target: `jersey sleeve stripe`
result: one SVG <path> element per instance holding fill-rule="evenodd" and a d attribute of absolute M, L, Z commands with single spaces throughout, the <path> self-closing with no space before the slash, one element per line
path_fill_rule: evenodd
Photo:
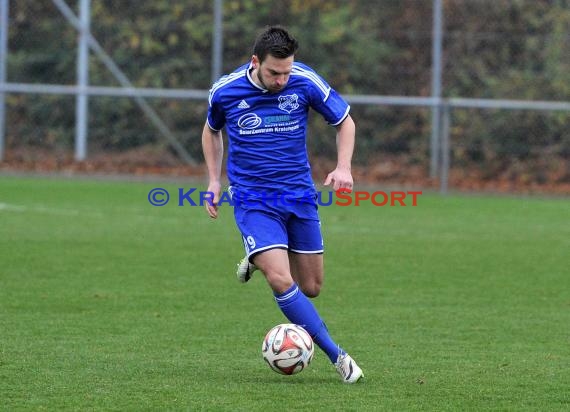
<path fill-rule="evenodd" d="M 327 100 L 329 96 L 331 88 L 327 85 L 313 72 L 299 68 L 300 67 L 295 67 L 292 72 L 292 75 L 296 75 L 304 77 L 310 80 L 320 89 L 324 96 L 323 101 Z"/>
<path fill-rule="evenodd" d="M 343 122 L 348 116 L 350 110 L 350 106 L 347 106 L 347 108 L 344 114 L 339 121 L 333 124 L 330 125 L 334 126 L 337 126 Z"/>
<path fill-rule="evenodd" d="M 218 90 L 224 86 L 238 79 L 243 76 L 246 72 L 245 68 L 244 70 L 239 71 L 228 75 L 223 77 L 217 82 L 214 84 L 210 91 L 208 102 L 209 100 L 209 105 L 211 105 L 213 96 L 217 90 Z"/>
<path fill-rule="evenodd" d="M 217 129 L 211 126 L 211 125 L 208 119 L 206 119 L 206 123 L 207 125 L 212 131 L 217 132 L 221 130 L 222 129 Z"/>

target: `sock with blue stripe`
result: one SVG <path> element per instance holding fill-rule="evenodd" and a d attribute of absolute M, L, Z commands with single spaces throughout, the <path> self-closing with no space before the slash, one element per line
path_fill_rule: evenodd
<path fill-rule="evenodd" d="M 288 290 L 280 294 L 274 293 L 276 302 L 283 313 L 290 322 L 301 326 L 306 329 L 313 339 L 316 345 L 320 347 L 327 355 L 332 362 L 335 363 L 339 354 L 345 353 L 332 339 L 329 334 L 326 326 L 322 320 L 313 304 L 299 288 L 295 282 Z"/>

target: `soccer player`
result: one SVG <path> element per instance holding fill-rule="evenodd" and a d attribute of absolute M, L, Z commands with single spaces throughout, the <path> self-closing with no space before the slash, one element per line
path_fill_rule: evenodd
<path fill-rule="evenodd" d="M 306 138 L 309 109 L 314 109 L 330 124 L 336 128 L 337 166 L 326 178 L 324 184 L 332 186 L 334 190 L 352 189 L 351 162 L 355 138 L 355 125 L 349 113 L 350 105 L 311 68 L 293 59 L 299 44 L 286 29 L 280 26 L 270 26 L 256 38 L 251 61 L 230 74 L 220 78 L 210 89 L 207 120 L 203 130 L 202 143 L 209 179 L 208 191 L 214 194 L 212 203 L 206 202 L 206 210 L 211 218 L 216 218 L 221 197 L 221 172 L 224 149 L 221 130 L 225 127 L 228 135 L 228 149 L 227 172 L 236 223 L 242 235 L 247 256 L 238 265 L 237 277 L 245 283 L 257 268 L 263 273 L 275 297 L 276 303 L 289 321 L 304 327 L 333 363 L 345 384 L 357 382 L 364 374 L 357 364 L 331 337 L 326 326 L 310 299 L 319 295 L 324 276 L 323 263 L 323 243 L 317 206 L 317 192 L 313 182 L 306 149 Z"/>

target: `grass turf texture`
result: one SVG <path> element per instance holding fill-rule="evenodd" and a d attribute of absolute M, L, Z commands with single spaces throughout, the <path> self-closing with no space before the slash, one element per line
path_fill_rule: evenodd
<path fill-rule="evenodd" d="M 568 410 L 570 406 L 570 278 L 569 274 L 570 206 L 568 199 L 420 195 L 417 207 L 334 206 L 321 208 L 326 248 L 326 281 L 321 295 L 315 302 L 333 337 L 351 353 L 365 371 L 365 382 L 344 386 L 323 353 L 318 351 L 308 370 L 286 378 L 271 371 L 261 360 L 260 349 L 263 336 L 272 326 L 285 321 L 259 272 L 248 285 L 238 284 L 233 271 L 243 252 L 230 207 L 224 207 L 217 222 L 209 219 L 201 207 L 177 207 L 174 199 L 165 207 L 152 207 L 147 200 L 148 190 L 160 185 L 176 195 L 176 188 L 194 185 L 0 177 L 0 410 L 273 410 L 284 407 L 288 410 Z"/>

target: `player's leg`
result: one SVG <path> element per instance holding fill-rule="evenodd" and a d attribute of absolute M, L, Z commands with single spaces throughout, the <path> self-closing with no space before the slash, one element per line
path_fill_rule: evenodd
<path fill-rule="evenodd" d="M 255 254 L 252 259 L 255 265 L 262 271 L 266 278 L 269 285 L 274 293 L 275 299 L 279 307 L 286 317 L 293 323 L 303 326 L 309 333 L 315 342 L 329 357 L 334 364 L 337 360 L 339 354 L 344 354 L 344 352 L 331 338 L 325 325 L 312 302 L 303 292 L 294 280 L 290 272 L 288 255 L 286 250 L 280 249 L 272 249 Z"/>
<path fill-rule="evenodd" d="M 289 254 L 291 270 L 293 277 L 307 296 L 316 298 L 319 294 L 324 280 L 324 265 L 323 260 L 324 244 L 321 232 L 321 226 L 316 204 L 301 203 L 293 206 L 293 213 L 287 222 L 287 229 L 289 241 Z"/>
<path fill-rule="evenodd" d="M 345 383 L 353 383 L 359 380 L 363 375 L 362 371 L 354 361 L 331 337 L 325 324 L 311 301 L 303 292 L 294 280 L 289 270 L 289 258 L 287 252 L 281 249 L 274 249 L 260 253 L 253 257 L 253 261 L 265 275 L 268 282 L 274 293 L 275 299 L 279 307 L 289 321 L 304 327 L 312 337 L 316 345 L 324 351 L 334 365 Z M 321 255 L 307 255 L 311 256 L 323 256 Z"/>
<path fill-rule="evenodd" d="M 323 241 L 320 229 L 320 223 L 316 214 L 312 214 L 308 219 L 304 218 L 300 218 L 296 215 L 302 214 L 305 208 L 302 204 L 301 211 L 290 217 L 287 223 L 287 227 L 289 240 L 289 254 L 292 277 L 296 280 L 304 295 L 311 297 L 317 296 L 319 294 L 323 279 Z M 334 364 L 337 360 L 338 356 L 346 353 L 332 339 L 325 324 L 322 321 L 322 327 L 319 335 L 315 336 L 310 332 L 315 342 L 327 355 Z M 304 293 L 306 289 L 308 293 Z"/>
<path fill-rule="evenodd" d="M 289 260 L 291 272 L 293 278 L 306 296 L 313 298 L 319 295 L 323 283 L 324 275 L 323 253 L 312 254 L 289 252 Z"/>
<path fill-rule="evenodd" d="M 273 248 L 275 249 L 265 250 L 254 255 L 252 260 L 257 268 L 261 270 L 274 294 L 280 294 L 291 288 L 295 282 L 294 281 L 291 275 L 288 256 L 286 250 L 281 248 Z"/>
<path fill-rule="evenodd" d="M 324 279 L 323 242 L 318 215 L 315 208 L 311 208 L 310 205 L 301 205 L 296 211 L 295 215 L 289 219 L 287 226 L 289 241 L 289 257 L 292 276 L 309 296 L 316 297 L 319 293 Z M 345 383 L 354 383 L 362 377 L 363 373 L 354 360 L 341 348 L 331 338 L 324 322 L 322 336 L 314 337 L 315 342 L 327 354 Z"/>
<path fill-rule="evenodd" d="M 277 212 L 251 208 L 242 208 L 236 205 L 234 211 L 236 222 L 244 240 L 247 258 L 260 268 L 273 292 L 276 302 L 283 313 L 290 322 L 303 326 L 309 333 L 315 342 L 327 355 L 335 365 L 345 383 L 352 383 L 359 379 L 363 374 L 352 360 L 331 338 L 325 325 L 311 301 L 301 290 L 292 277 L 288 253 L 286 249 L 289 242 L 289 235 L 287 231 L 285 218 Z M 346 370 L 347 374 L 341 373 Z"/>

